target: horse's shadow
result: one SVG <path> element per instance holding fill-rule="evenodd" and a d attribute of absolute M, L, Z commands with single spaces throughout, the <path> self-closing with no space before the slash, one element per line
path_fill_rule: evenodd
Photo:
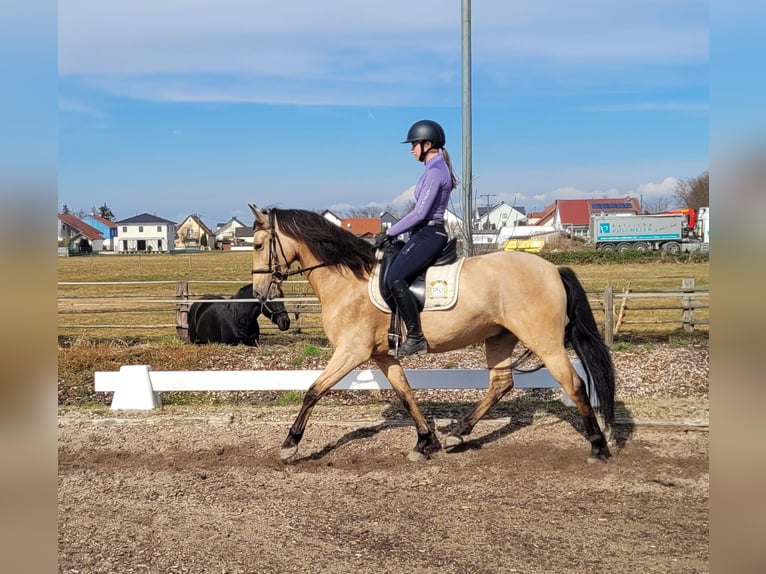
<path fill-rule="evenodd" d="M 536 414 L 543 413 L 554 416 L 560 420 L 569 423 L 576 431 L 585 436 L 584 425 L 581 417 L 574 407 L 568 407 L 557 400 L 517 400 L 500 402 L 491 409 L 486 418 L 509 418 L 508 423 L 485 434 L 467 439 L 460 445 L 447 449 L 448 453 L 457 453 L 479 449 L 510 435 L 532 424 Z M 406 423 L 408 416 L 405 409 L 397 403 L 391 403 L 382 411 L 383 421 L 372 426 L 355 429 L 345 434 L 336 441 L 315 452 L 295 460 L 294 462 L 319 460 L 352 441 L 368 439 L 389 428 L 399 427 Z M 459 421 L 476 404 L 467 402 L 424 402 L 420 404 L 423 414 L 442 439 L 457 426 Z M 616 453 L 620 452 L 634 433 L 635 424 L 627 406 L 622 401 L 617 401 L 615 407 L 617 419 L 611 430 L 611 444 Z"/>

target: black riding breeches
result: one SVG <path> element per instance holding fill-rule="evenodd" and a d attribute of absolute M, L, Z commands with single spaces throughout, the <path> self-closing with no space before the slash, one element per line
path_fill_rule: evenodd
<path fill-rule="evenodd" d="M 386 273 L 386 284 L 390 289 L 395 281 L 402 280 L 409 284 L 433 262 L 438 258 L 448 241 L 448 235 L 443 225 L 427 225 L 413 231 L 409 240 L 396 257 Z"/>

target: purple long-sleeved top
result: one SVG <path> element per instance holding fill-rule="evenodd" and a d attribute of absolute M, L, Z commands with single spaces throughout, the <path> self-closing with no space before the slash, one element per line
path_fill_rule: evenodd
<path fill-rule="evenodd" d="M 414 190 L 415 205 L 411 211 L 387 230 L 387 235 L 393 237 L 408 231 L 418 224 L 432 220 L 443 221 L 445 212 L 453 186 L 451 173 L 440 153 L 425 163 L 425 171 L 418 181 Z"/>

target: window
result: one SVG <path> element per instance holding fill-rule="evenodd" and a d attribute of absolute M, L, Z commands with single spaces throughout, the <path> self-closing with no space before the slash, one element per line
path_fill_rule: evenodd
<path fill-rule="evenodd" d="M 141 233 L 143 232 L 143 226 L 138 226 L 138 232 Z"/>
<path fill-rule="evenodd" d="M 124 226 L 123 225 L 122 230 L 124 233 L 127 232 L 127 226 Z"/>
<path fill-rule="evenodd" d="M 157 232 L 161 232 L 162 230 L 162 226 L 158 225 L 157 228 Z"/>

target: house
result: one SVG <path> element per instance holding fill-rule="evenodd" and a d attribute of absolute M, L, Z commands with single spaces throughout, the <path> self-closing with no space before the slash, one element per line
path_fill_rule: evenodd
<path fill-rule="evenodd" d="M 91 214 L 83 217 L 82 220 L 98 230 L 104 238 L 104 250 L 109 251 L 114 251 L 116 248 L 116 240 L 118 232 L 117 225 L 112 221 L 97 214 Z"/>
<path fill-rule="evenodd" d="M 638 199 L 627 197 L 625 198 L 615 198 L 556 200 L 544 209 L 536 224 L 543 226 L 552 226 L 556 229 L 568 232 L 571 237 L 587 238 L 589 234 L 591 216 L 601 214 L 641 214 L 641 209 Z"/>
<path fill-rule="evenodd" d="M 175 248 L 191 248 L 212 248 L 215 243 L 215 235 L 205 223 L 201 219 L 198 215 L 193 214 L 186 217 L 183 222 L 176 226 Z"/>
<path fill-rule="evenodd" d="M 97 253 L 103 250 L 104 237 L 97 229 L 72 214 L 64 213 L 58 214 L 58 235 L 59 247 L 64 249 L 68 254 L 76 254 Z"/>
<path fill-rule="evenodd" d="M 333 212 L 329 210 L 325 210 L 320 213 L 324 218 L 338 226 L 341 226 L 342 218 L 337 215 Z"/>
<path fill-rule="evenodd" d="M 352 233 L 358 237 L 365 239 L 372 240 L 381 233 L 381 222 L 380 218 L 343 218 L 341 220 L 340 227 Z"/>
<path fill-rule="evenodd" d="M 384 232 L 397 222 L 400 220 L 392 214 L 387 211 L 380 214 L 380 219 L 381 227 L 381 231 Z"/>
<path fill-rule="evenodd" d="M 496 231 L 504 227 L 527 222 L 527 217 L 523 207 L 513 207 L 502 201 L 498 204 L 489 208 L 485 207 L 477 207 L 477 217 L 473 224 L 474 229 L 480 231 Z"/>
<path fill-rule="evenodd" d="M 234 243 L 238 246 L 248 246 L 248 248 L 252 249 L 253 243 L 253 230 L 252 226 L 248 227 L 239 227 L 235 229 L 235 238 Z"/>
<path fill-rule="evenodd" d="M 240 241 L 237 237 L 237 229 L 245 228 L 252 236 L 252 226 L 247 226 L 234 216 L 228 222 L 217 224 L 216 230 L 214 234 L 215 238 L 215 248 L 220 249 L 225 249 L 229 246 L 234 245 L 239 245 Z"/>
<path fill-rule="evenodd" d="M 135 253 L 170 252 L 174 251 L 175 229 L 175 223 L 169 220 L 148 213 L 144 213 L 130 218 L 115 222 L 118 227 L 117 244 L 117 251 L 121 253 Z"/>

